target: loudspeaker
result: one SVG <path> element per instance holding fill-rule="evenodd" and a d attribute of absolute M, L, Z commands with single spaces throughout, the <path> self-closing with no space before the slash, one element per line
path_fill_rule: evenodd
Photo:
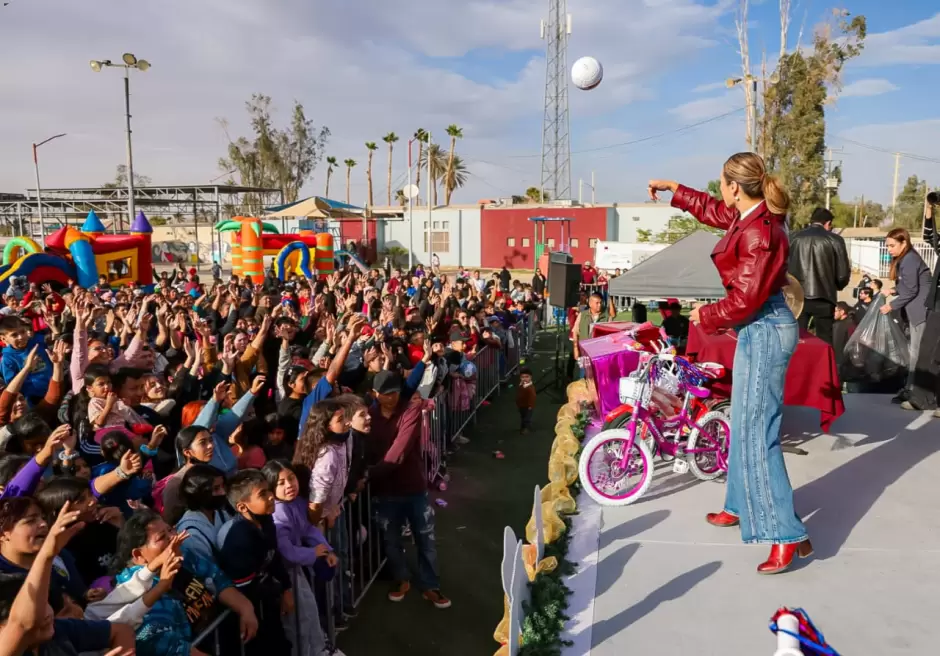
<path fill-rule="evenodd" d="M 555 307 L 565 308 L 576 307 L 579 301 L 580 295 L 581 271 L 580 265 L 570 263 L 550 261 L 548 283 L 550 304 Z"/>
<path fill-rule="evenodd" d="M 635 303 L 632 307 L 632 315 L 631 319 L 633 323 L 641 324 L 647 322 L 647 305 L 640 303 Z"/>
<path fill-rule="evenodd" d="M 569 253 L 561 251 L 555 252 L 549 252 L 549 262 L 551 263 L 555 262 L 569 264 L 573 262 L 573 256 Z"/>

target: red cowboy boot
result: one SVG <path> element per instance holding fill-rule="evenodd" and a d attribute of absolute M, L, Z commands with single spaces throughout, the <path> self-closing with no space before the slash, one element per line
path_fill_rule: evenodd
<path fill-rule="evenodd" d="M 813 548 L 808 538 L 802 542 L 789 544 L 776 544 L 772 545 L 771 552 L 768 560 L 758 566 L 757 570 L 759 574 L 775 574 L 784 572 L 790 568 L 795 556 L 802 558 L 807 558 L 813 554 Z"/>
<path fill-rule="evenodd" d="M 724 511 L 717 513 L 710 513 L 706 515 L 706 521 L 710 524 L 717 527 L 733 527 L 739 525 L 739 519 L 740 518 Z"/>

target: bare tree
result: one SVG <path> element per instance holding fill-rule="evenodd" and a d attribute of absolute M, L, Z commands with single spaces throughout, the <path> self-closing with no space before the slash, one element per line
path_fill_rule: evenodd
<path fill-rule="evenodd" d="M 739 52 L 742 64 L 742 84 L 744 91 L 747 110 L 746 119 L 746 143 L 752 150 L 756 150 L 757 145 L 752 143 L 754 112 L 751 111 L 755 101 L 750 64 L 748 33 L 748 20 L 749 0 L 741 0 L 738 14 L 735 19 L 735 23 L 739 45 Z"/>

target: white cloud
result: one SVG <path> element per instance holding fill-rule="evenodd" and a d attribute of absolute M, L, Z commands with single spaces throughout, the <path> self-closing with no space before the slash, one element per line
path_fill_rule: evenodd
<path fill-rule="evenodd" d="M 691 101 L 670 109 L 669 113 L 677 117 L 678 121 L 682 123 L 691 123 L 714 117 L 743 107 L 745 102 L 743 91 L 739 89 L 732 89 L 721 95 Z"/>
<path fill-rule="evenodd" d="M 493 185 L 513 190 L 539 177 L 539 159 L 508 159 L 507 154 L 539 152 L 543 103 L 544 61 L 537 25 L 545 12 L 544 0 L 368 0 L 340 3 L 293 0 L 260 3 L 255 0 L 140 0 L 130 5 L 123 0 L 76 3 L 72 0 L 33 0 L 4 7 L 0 35 L 7 53 L 29 53 L 5 69 L 0 124 L 0 190 L 14 192 L 33 185 L 29 144 L 61 131 L 70 135 L 42 148 L 43 186 L 91 186 L 107 181 L 124 158 L 122 85 L 117 70 L 92 73 L 87 60 L 120 56 L 132 43 L 135 54 L 151 61 L 152 70 L 131 75 L 135 168 L 160 184 L 202 184 L 218 176 L 217 159 L 225 152 L 226 140 L 215 119 L 226 117 L 235 135 L 247 132 L 243 102 L 255 91 L 271 95 L 277 107 L 276 122 L 285 123 L 293 99 L 304 102 L 309 116 L 332 131 L 328 154 L 361 162 L 353 172 L 353 200 L 361 203 L 365 187 L 365 141 L 377 141 L 389 130 L 399 134 L 394 167 L 395 178 L 403 177 L 406 139 L 419 125 L 443 136 L 443 127 L 454 122 L 465 128 L 460 148 L 473 174 L 469 188 L 457 193 L 458 202 L 493 195 Z M 653 99 L 664 75 L 715 45 L 716 26 L 734 0 L 706 4 L 695 0 L 656 0 L 654 12 L 650 0 L 596 0 L 588 6 L 568 6 L 574 15 L 569 57 L 592 54 L 605 63 L 605 83 L 590 93 L 571 92 L 572 133 L 578 135 L 578 121 L 591 116 L 617 123 L 619 111 L 628 103 Z M 472 80 L 454 71 L 452 59 L 481 48 L 529 56 L 523 70 L 493 70 L 493 81 Z M 376 195 L 384 198 L 384 157 L 377 156 Z M 322 192 L 324 166 L 305 191 Z"/>
<path fill-rule="evenodd" d="M 839 94 L 839 98 L 852 97 L 868 97 L 880 95 L 898 90 L 899 87 L 886 79 L 880 78 L 865 79 L 858 80 L 845 86 Z"/>
<path fill-rule="evenodd" d="M 865 40 L 865 49 L 857 61 L 858 65 L 871 66 L 906 64 L 940 64 L 940 13 L 926 19 L 888 32 L 868 34 Z"/>

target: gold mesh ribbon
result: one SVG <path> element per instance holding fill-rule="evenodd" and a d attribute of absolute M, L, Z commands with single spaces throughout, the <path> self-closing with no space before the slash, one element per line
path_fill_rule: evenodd
<path fill-rule="evenodd" d="M 550 456 L 548 472 L 548 477 L 551 482 L 562 483 L 571 486 L 578 478 L 578 463 L 572 456 L 560 451 L 554 451 Z"/>
<path fill-rule="evenodd" d="M 536 546 L 532 544 L 527 544 L 522 547 L 522 555 L 528 578 L 530 582 L 533 582 L 538 574 L 551 572 L 557 568 L 558 562 L 556 557 L 548 557 L 536 562 L 537 554 Z"/>
<path fill-rule="evenodd" d="M 558 483 L 550 483 L 541 489 L 541 497 L 540 501 L 543 503 L 551 503 L 558 514 L 573 514 L 577 509 L 576 503 L 566 485 Z"/>
<path fill-rule="evenodd" d="M 565 526 L 555 509 L 553 502 L 546 502 L 541 504 L 542 522 L 543 526 L 544 538 L 546 544 L 551 543 L 558 539 L 565 530 Z M 536 542 L 536 536 L 535 517 L 531 517 L 526 526 L 526 540 L 530 543 Z"/>

